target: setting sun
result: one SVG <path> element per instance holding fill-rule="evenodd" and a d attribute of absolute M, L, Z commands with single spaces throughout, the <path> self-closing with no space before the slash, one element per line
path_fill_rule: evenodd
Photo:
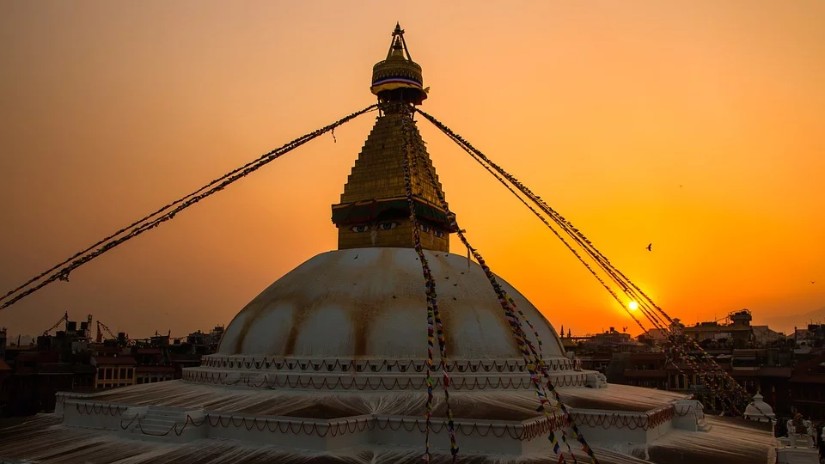
<path fill-rule="evenodd" d="M 634 301 L 630 301 L 632 302 L 629 302 L 628 307 L 631 311 L 636 311 L 638 308 L 639 307 L 638 302 Z"/>

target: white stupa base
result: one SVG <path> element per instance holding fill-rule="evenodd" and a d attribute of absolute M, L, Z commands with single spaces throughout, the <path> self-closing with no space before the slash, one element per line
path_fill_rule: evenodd
<path fill-rule="evenodd" d="M 104 395 L 59 394 L 57 411 L 66 426 L 107 431 L 123 438 L 174 443 L 189 442 L 201 439 L 232 440 L 249 444 L 282 447 L 286 450 L 302 450 L 307 453 L 339 453 L 352 448 L 375 449 L 421 449 L 427 427 L 424 416 L 396 414 L 365 414 L 331 418 L 264 415 L 157 404 L 137 405 L 106 401 Z M 695 412 L 699 403 L 682 401 L 665 403 L 649 410 L 631 411 L 569 407 L 573 419 L 591 446 L 641 449 L 677 428 L 695 430 Z M 580 448 L 571 429 L 566 427 L 559 409 L 547 416 L 537 415 L 521 420 L 502 420 L 485 417 L 454 420 L 455 432 L 462 454 L 492 456 L 526 456 L 547 451 L 552 429 L 556 431 L 556 439 L 561 440 L 562 431 L 573 449 Z M 477 400 L 480 408 L 495 403 L 510 404 L 517 409 L 536 400 L 532 391 L 489 392 L 463 395 Z M 430 444 L 433 452 L 445 454 L 450 452 L 450 437 L 446 418 L 433 417 L 430 427 Z M 280 392 L 256 390 L 259 404 L 266 404 L 269 396 L 279 399 Z M 379 404 L 387 399 L 372 393 L 362 393 L 362 400 Z M 249 393 L 250 388 L 236 387 L 234 393 Z M 468 400 L 455 392 L 457 403 Z M 593 389 L 570 388 L 584 394 Z M 216 401 L 228 401 L 216 395 Z"/>

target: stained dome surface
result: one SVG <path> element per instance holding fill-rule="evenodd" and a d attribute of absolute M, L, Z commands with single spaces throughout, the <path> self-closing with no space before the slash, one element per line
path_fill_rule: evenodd
<path fill-rule="evenodd" d="M 218 351 L 219 355 L 255 355 L 329 358 L 426 359 L 427 326 L 424 281 L 420 263 L 414 250 L 407 248 L 357 248 L 323 253 L 310 259 L 276 281 L 244 307 L 228 326 Z M 450 359 L 517 359 L 521 357 L 495 293 L 479 265 L 460 255 L 426 250 L 426 256 L 433 273 Z M 552 326 L 526 298 L 499 277 L 499 282 L 533 326 L 523 327 L 536 344 L 533 327 L 540 337 L 543 357 L 564 357 L 564 351 Z"/>

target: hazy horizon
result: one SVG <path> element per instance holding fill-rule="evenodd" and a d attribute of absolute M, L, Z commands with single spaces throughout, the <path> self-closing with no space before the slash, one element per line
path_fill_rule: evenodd
<path fill-rule="evenodd" d="M 794 328 L 804 329 L 809 324 L 825 324 L 825 307 L 809 312 L 809 313 L 778 316 L 768 319 L 760 318 L 759 314 L 754 314 L 754 318 L 751 324 L 757 326 L 767 326 L 774 331 L 782 333 L 787 336 L 792 335 Z M 593 335 L 607 330 L 611 327 L 619 331 L 626 331 L 635 337 L 642 332 L 637 326 L 625 325 L 627 326 L 606 326 L 592 332 L 573 332 L 572 336 L 580 336 Z M 207 327 L 194 327 L 184 332 L 169 334 L 174 339 L 182 339 L 191 333 L 199 331 L 207 334 L 216 326 L 227 327 L 229 320 L 225 323 L 220 323 Z M 130 339 L 147 339 L 157 335 L 167 335 L 167 330 L 159 330 L 148 333 L 131 333 L 125 326 L 122 331 L 126 332 Z M 15 342 L 17 337 L 29 337 L 33 343 L 38 336 L 42 334 L 43 330 L 36 333 L 11 332 L 7 334 L 8 343 Z M 716 320 L 725 323 L 719 320 L 728 314 L 705 321 L 698 321 L 680 320 L 688 326 L 692 326 L 698 323 Z M 80 322 L 86 320 L 86 314 L 75 316 L 70 313 L 69 320 Z M 93 321 L 91 335 L 93 339 L 97 332 L 95 322 Z M 51 331 L 51 336 L 63 328 L 62 322 L 59 327 Z M 783 323 L 775 323 L 778 321 L 790 321 Z M 108 338 L 108 334 L 104 334 L 104 338 Z M 52 325 L 48 324 L 44 330 Z M 59 315 L 52 324 L 58 320 Z M 556 329 L 561 330 L 561 325 Z"/>

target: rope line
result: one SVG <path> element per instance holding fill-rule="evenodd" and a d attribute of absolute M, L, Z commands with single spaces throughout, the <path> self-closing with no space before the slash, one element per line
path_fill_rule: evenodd
<path fill-rule="evenodd" d="M 170 203 L 108 236 L 37 275 L 0 297 L 0 309 L 7 308 L 21 299 L 58 280 L 68 281 L 70 273 L 75 269 L 113 248 L 173 218 L 178 213 L 207 197 L 225 188 L 232 183 L 296 148 L 363 114 L 376 109 L 378 105 L 374 104 L 348 115 L 326 126 L 297 138 L 214 180 L 193 192 Z"/>
<path fill-rule="evenodd" d="M 416 216 L 412 182 L 412 171 L 418 168 L 417 158 L 420 154 L 414 151 L 416 147 L 410 127 L 412 111 L 400 106 L 402 112 L 400 117 L 401 131 L 401 149 L 405 159 L 403 164 L 406 200 L 410 211 L 409 217 L 412 227 L 412 235 L 415 251 L 420 261 L 426 287 L 427 315 L 427 354 L 426 369 L 427 391 L 425 445 L 424 461 L 429 463 L 431 459 L 430 444 L 430 427 L 433 408 L 433 393 L 434 383 L 432 378 L 434 337 L 437 341 L 440 357 L 440 368 L 442 375 L 442 384 L 445 398 L 452 463 L 456 462 L 459 449 L 457 443 L 452 410 L 449 401 L 449 391 L 450 379 L 445 364 L 447 357 L 446 345 L 443 326 L 438 305 L 435 281 L 421 242 L 419 221 Z"/>
<path fill-rule="evenodd" d="M 436 189 L 436 194 L 442 208 L 447 212 L 451 228 L 455 232 L 470 254 L 475 258 L 491 285 L 498 298 L 499 303 L 509 324 L 516 343 L 523 357 L 539 401 L 537 412 L 542 412 L 548 421 L 552 415 L 550 409 L 555 406 L 561 410 L 566 424 L 570 428 L 574 436 L 582 444 L 582 449 L 590 457 L 592 464 L 598 464 L 598 460 L 573 420 L 569 411 L 563 402 L 554 385 L 539 351 L 526 334 L 522 321 L 528 322 L 523 312 L 516 307 L 513 299 L 509 297 L 494 275 L 477 249 L 471 246 L 462 229 L 458 225 L 455 214 L 450 211 L 443 193 Z M 574 463 L 578 462 L 567 441 L 565 428 L 551 431 L 548 437 L 552 444 L 553 451 L 557 455 L 559 463 L 567 463 L 559 439 L 566 447 Z M 426 170 L 432 182 L 437 182 L 435 174 L 431 168 Z M 548 391 L 552 396 L 555 404 L 550 401 Z M 537 337 L 538 335 L 531 323 L 530 326 Z M 424 114 L 421 110 L 416 109 L 419 113 Z"/>
<path fill-rule="evenodd" d="M 459 139 L 453 139 L 475 160 L 509 191 L 551 230 L 551 231 L 580 262 L 591 274 L 610 294 L 613 298 L 642 330 L 644 332 L 648 331 L 639 320 L 622 302 L 616 293 L 601 277 L 581 255 L 553 226 L 543 215 L 532 206 L 486 163 L 481 159 Z M 644 305 L 640 305 L 640 310 L 650 319 L 654 321 L 656 326 L 660 328 L 663 327 L 659 322 L 659 318 Z M 685 374 L 675 362 L 674 365 L 680 373 Z M 625 276 L 616 270 L 618 275 Z M 637 297 L 636 300 L 645 301 Z M 630 288 L 639 288 L 634 286 Z"/>
<path fill-rule="evenodd" d="M 669 344 L 718 396 L 727 399 L 735 413 L 739 414 L 737 404 L 747 403 L 747 392 L 726 372 L 718 365 L 696 341 L 688 337 L 679 336 L 674 320 L 642 290 L 613 265 L 592 243 L 583 233 L 517 179 L 487 157 L 468 142 L 432 116 L 421 110 L 416 108 L 417 112 L 421 114 L 452 140 L 468 153 L 489 172 L 498 174 L 497 179 L 519 198 L 522 203 L 526 203 L 503 179 L 536 205 L 543 212 L 584 251 L 609 278 L 631 299 L 638 302 L 641 311 L 654 327 L 658 328 L 667 336 Z M 648 331 L 620 300 L 615 292 L 586 264 L 586 266 L 621 306 L 646 333 Z M 698 358 L 690 355 L 682 345 L 687 345 L 700 354 Z M 582 261 L 581 256 L 563 240 L 568 248 Z M 717 379 L 730 386 L 724 389 Z M 530 208 L 541 219 L 535 208 Z M 550 227 L 558 238 L 560 234 Z M 679 365 L 674 364 L 681 373 Z"/>

